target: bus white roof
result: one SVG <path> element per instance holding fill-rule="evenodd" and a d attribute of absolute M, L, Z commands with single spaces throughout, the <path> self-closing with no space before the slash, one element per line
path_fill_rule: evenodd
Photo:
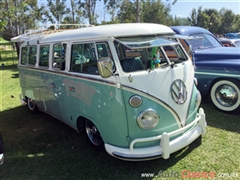
<path fill-rule="evenodd" d="M 122 37 L 131 36 L 152 35 L 174 35 L 174 33 L 172 29 L 164 25 L 159 24 L 147 23 L 126 23 L 124 24 L 115 24 L 96 26 L 90 27 L 86 27 L 78 29 L 68 30 L 61 32 L 45 35 L 38 38 L 39 43 L 57 42 L 61 42 L 80 39 L 80 40 L 89 39 L 100 39 L 110 37 Z M 22 35 L 20 35 L 20 36 L 12 38 L 12 42 L 18 42 L 22 41 L 25 36 L 26 39 L 26 36 Z M 25 40 L 29 41 L 32 45 L 31 41 L 37 40 L 36 35 L 35 36 L 29 37 Z"/>

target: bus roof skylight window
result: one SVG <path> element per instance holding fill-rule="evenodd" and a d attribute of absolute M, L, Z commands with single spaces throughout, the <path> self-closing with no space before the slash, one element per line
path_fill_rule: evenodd
<path fill-rule="evenodd" d="M 135 49 L 146 48 L 160 46 L 173 45 L 177 44 L 177 42 L 173 40 L 168 39 L 168 38 L 153 36 L 147 36 L 143 37 L 131 37 L 119 38 L 115 40 L 123 44 L 129 48 L 131 49 Z"/>

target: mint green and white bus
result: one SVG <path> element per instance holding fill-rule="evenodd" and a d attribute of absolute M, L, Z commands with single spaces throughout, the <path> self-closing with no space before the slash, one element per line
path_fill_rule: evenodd
<path fill-rule="evenodd" d="M 206 133 L 206 122 L 204 110 L 200 107 L 201 96 L 197 88 L 197 81 L 194 77 L 194 65 L 183 47 L 176 39 L 174 32 L 168 27 L 164 25 L 147 23 L 128 23 L 124 24 L 118 24 L 95 26 L 88 26 L 70 30 L 59 25 L 55 25 L 45 29 L 29 31 L 19 36 L 12 38 L 12 42 L 20 42 L 20 53 L 18 66 L 20 83 L 22 92 L 20 96 L 22 102 L 31 112 L 42 111 L 60 120 L 78 131 L 84 131 L 90 144 L 97 149 L 103 149 L 112 156 L 123 160 L 136 161 L 160 158 L 168 159 L 172 153 L 182 149 L 201 137 Z"/>

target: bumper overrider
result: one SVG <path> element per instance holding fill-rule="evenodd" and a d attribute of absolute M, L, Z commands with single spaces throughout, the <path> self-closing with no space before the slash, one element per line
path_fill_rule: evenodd
<path fill-rule="evenodd" d="M 151 137 L 134 139 L 130 144 L 130 148 L 122 148 L 110 145 L 111 144 L 105 144 L 105 148 L 107 152 L 108 153 L 113 156 L 120 159 L 131 161 L 149 160 L 158 158 L 163 157 L 161 158 L 167 159 L 169 158 L 171 154 L 189 145 L 190 144 L 200 136 L 205 134 L 206 132 L 206 127 L 207 125 L 204 111 L 201 107 L 200 109 L 196 119 L 195 120 L 184 127 L 174 131 L 168 133 L 164 132 L 162 135 Z M 161 140 L 160 144 L 157 146 L 150 147 L 146 148 L 134 148 L 134 144 L 141 142 L 155 141 L 156 140 Z M 170 138 L 181 134 L 182 135 L 174 140 L 170 141 Z M 181 133 L 187 130 L 189 130 L 183 134 Z"/>
<path fill-rule="evenodd" d="M 0 154 L 0 164 L 1 166 L 4 162 L 4 154 L 2 154 L 4 153 Z"/>

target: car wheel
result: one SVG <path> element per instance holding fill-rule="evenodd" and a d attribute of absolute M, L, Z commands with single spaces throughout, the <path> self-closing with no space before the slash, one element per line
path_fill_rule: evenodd
<path fill-rule="evenodd" d="M 213 85 L 211 89 L 210 96 L 212 103 L 219 109 L 223 111 L 233 113 L 238 111 L 239 109 L 240 111 L 240 82 L 239 82 L 235 80 L 221 80 L 219 81 L 218 81 Z"/>
<path fill-rule="evenodd" d="M 104 143 L 100 134 L 97 128 L 91 121 L 87 120 L 85 120 L 85 131 L 87 139 L 91 146 L 99 150 L 103 150 L 104 148 Z"/>
<path fill-rule="evenodd" d="M 29 110 L 29 111 L 34 113 L 38 112 L 38 108 L 35 102 L 35 101 L 30 98 L 27 98 L 27 106 Z"/>

